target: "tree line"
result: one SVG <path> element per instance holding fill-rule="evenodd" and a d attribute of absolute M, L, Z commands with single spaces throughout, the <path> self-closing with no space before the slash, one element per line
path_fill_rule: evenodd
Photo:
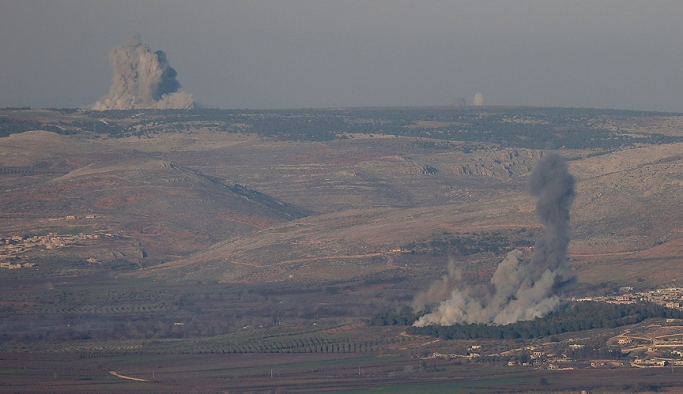
<path fill-rule="evenodd" d="M 527 321 L 522 321 L 506 325 L 468 324 L 457 324 L 450 326 L 433 325 L 422 327 L 413 327 L 412 324 L 420 317 L 407 307 L 397 310 L 379 313 L 370 320 L 372 325 L 401 325 L 410 326 L 405 331 L 410 334 L 433 336 L 442 339 L 476 339 L 480 338 L 493 339 L 525 339 L 545 337 L 570 332 L 574 332 L 599 328 L 612 328 L 639 323 L 648 318 L 683 318 L 683 311 L 648 303 L 638 304 L 616 304 L 596 302 L 580 302 L 565 306 L 564 308 L 545 317 Z"/>

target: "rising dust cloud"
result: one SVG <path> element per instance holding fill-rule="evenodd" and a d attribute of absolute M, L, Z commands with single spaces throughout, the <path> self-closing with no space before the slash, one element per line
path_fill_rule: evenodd
<path fill-rule="evenodd" d="M 129 38 L 126 43 L 113 49 L 108 55 L 108 59 L 114 70 L 113 83 L 108 94 L 102 98 L 92 106 L 93 110 L 163 109 L 190 109 L 195 107 L 193 95 L 179 90 L 181 84 L 176 80 L 177 73 L 170 65 L 163 51 L 152 52 L 148 45 L 141 42 L 138 34 Z"/>
<path fill-rule="evenodd" d="M 552 153 L 544 156 L 531 174 L 529 182 L 530 194 L 538 197 L 536 215 L 545 228 L 545 237 L 537 240 L 534 247 L 534 253 L 530 260 L 524 260 L 522 251 L 512 250 L 499 265 L 491 280 L 492 288 L 469 286 L 462 281 L 460 273 L 453 262 L 449 265 L 449 273 L 432 285 L 428 291 L 417 296 L 413 306 L 418 311 L 423 310 L 426 305 L 438 303 L 438 307 L 432 312 L 423 316 L 416 322 L 414 326 L 466 324 L 477 323 L 503 325 L 544 316 L 558 309 L 560 302 L 558 293 L 562 285 L 574 280 L 566 256 L 571 234 L 569 211 L 575 195 L 573 178 L 568 172 L 566 163 L 560 155 Z"/>
<path fill-rule="evenodd" d="M 473 99 L 473 105 L 476 106 L 483 106 L 484 103 L 483 96 L 481 93 L 476 93 Z"/>

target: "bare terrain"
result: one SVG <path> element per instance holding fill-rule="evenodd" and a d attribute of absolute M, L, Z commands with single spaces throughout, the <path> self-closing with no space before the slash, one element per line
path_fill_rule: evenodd
<path fill-rule="evenodd" d="M 554 372 L 507 366 L 504 358 L 496 359 L 487 375 L 475 376 L 476 358 L 430 359 L 432 353 L 466 354 L 460 341 L 408 336 L 400 325 L 383 327 L 369 324 L 375 314 L 410 304 L 413 297 L 443 275 L 450 260 L 455 262 L 467 282 L 485 284 L 507 252 L 518 248 L 528 255 L 542 230 L 534 213 L 535 201 L 526 191 L 527 176 L 548 149 L 564 155 L 576 180 L 577 197 L 570 213 L 573 236 L 568 255 L 578 280 L 565 290 L 569 296 L 612 294 L 625 285 L 642 290 L 675 286 L 682 281 L 683 217 L 680 201 L 683 190 L 683 119 L 680 115 L 623 111 L 484 107 L 480 108 L 411 108 L 263 111 L 110 111 L 97 113 L 68 110 L 2 109 L 0 115 L 0 258 L 0 302 L 2 373 L 18 377 L 0 391 L 134 392 L 235 390 L 245 392 L 363 390 L 386 388 L 398 379 L 410 385 L 444 385 L 434 392 L 505 391 L 509 381 L 520 381 L 519 390 L 573 390 L 581 369 Z M 669 378 L 638 370 L 623 390 L 640 383 L 664 388 L 682 385 L 680 365 Z M 627 372 L 594 369 L 586 372 L 588 381 L 625 379 Z M 523 346 L 511 340 L 501 345 L 491 341 L 490 355 Z M 53 371 L 55 360 L 72 363 L 75 369 Z M 606 343 L 616 333 L 600 331 Z M 49 362 L 37 360 L 44 353 L 55 359 Z M 558 338 L 566 346 L 574 337 Z"/>

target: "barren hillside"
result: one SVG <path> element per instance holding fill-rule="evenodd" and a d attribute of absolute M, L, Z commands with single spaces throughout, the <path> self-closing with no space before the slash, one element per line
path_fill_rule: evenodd
<path fill-rule="evenodd" d="M 356 112 L 270 113 L 251 115 L 207 113 L 204 118 L 186 115 L 149 113 L 148 118 L 119 114 L 105 121 L 78 114 L 38 113 L 41 124 L 58 125 L 72 136 L 37 130 L 10 135 L 0 143 L 0 181 L 4 191 L 0 199 L 4 237 L 38 233 L 109 233 L 119 238 L 78 251 L 79 255 L 130 261 L 145 269 L 136 274 L 175 279 L 262 282 L 349 280 L 370 275 L 439 277 L 449 258 L 459 260 L 469 272 L 487 272 L 505 252 L 467 256 L 434 253 L 416 254 L 407 245 L 428 241 L 445 232 L 466 238 L 496 231 L 511 239 L 510 249 L 523 230 L 539 231 L 532 198 L 526 194 L 526 177 L 543 153 L 532 138 L 546 138 L 546 145 L 568 143 L 558 151 L 570 160 L 570 169 L 577 179 L 578 196 L 572 210 L 573 239 L 569 254 L 581 280 L 595 281 L 670 283 L 680 263 L 676 247 L 683 230 L 679 198 L 683 182 L 679 116 L 600 114 L 574 116 L 570 110 L 523 110 L 513 117 L 507 109 L 486 114 L 440 110 L 364 112 L 362 120 Z M 313 130 L 316 123 L 324 133 L 336 133 L 337 137 L 322 141 L 306 140 L 299 131 Z M 116 138 L 95 134 L 97 122 L 107 125 Z M 594 135 L 594 148 L 569 136 Z M 287 138 L 287 127 L 293 127 L 294 138 Z"/>

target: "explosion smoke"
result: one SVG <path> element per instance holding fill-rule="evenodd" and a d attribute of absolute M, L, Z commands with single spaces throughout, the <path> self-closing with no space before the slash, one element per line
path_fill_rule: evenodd
<path fill-rule="evenodd" d="M 522 260 L 522 251 L 512 250 L 499 265 L 492 278 L 493 292 L 484 287 L 474 287 L 464 284 L 452 261 L 449 267 L 449 274 L 432 285 L 428 291 L 418 296 L 414 304 L 415 310 L 422 310 L 427 303 L 440 303 L 436 310 L 421 317 L 414 325 L 423 326 L 435 324 L 444 325 L 479 323 L 503 325 L 544 316 L 560 307 L 557 293 L 560 287 L 573 279 L 566 255 L 571 233 L 569 222 L 569 210 L 575 196 L 574 179 L 568 172 L 564 159 L 559 154 L 549 154 L 540 160 L 529 179 L 529 189 L 531 194 L 538 197 L 536 212 L 538 219 L 545 226 L 546 235 L 535 242 L 533 257 L 529 261 Z"/>
<path fill-rule="evenodd" d="M 483 95 L 480 93 L 476 93 L 473 99 L 473 105 L 476 106 L 483 106 L 484 101 L 483 100 Z"/>
<path fill-rule="evenodd" d="M 115 48 L 108 54 L 108 59 L 114 70 L 113 83 L 108 94 L 102 98 L 92 106 L 93 110 L 161 109 L 190 109 L 195 107 L 193 95 L 179 90 L 181 84 L 176 80 L 177 72 L 170 65 L 163 51 L 152 52 L 148 45 L 141 42 L 139 35 L 134 35 L 127 40 L 125 44 Z"/>

